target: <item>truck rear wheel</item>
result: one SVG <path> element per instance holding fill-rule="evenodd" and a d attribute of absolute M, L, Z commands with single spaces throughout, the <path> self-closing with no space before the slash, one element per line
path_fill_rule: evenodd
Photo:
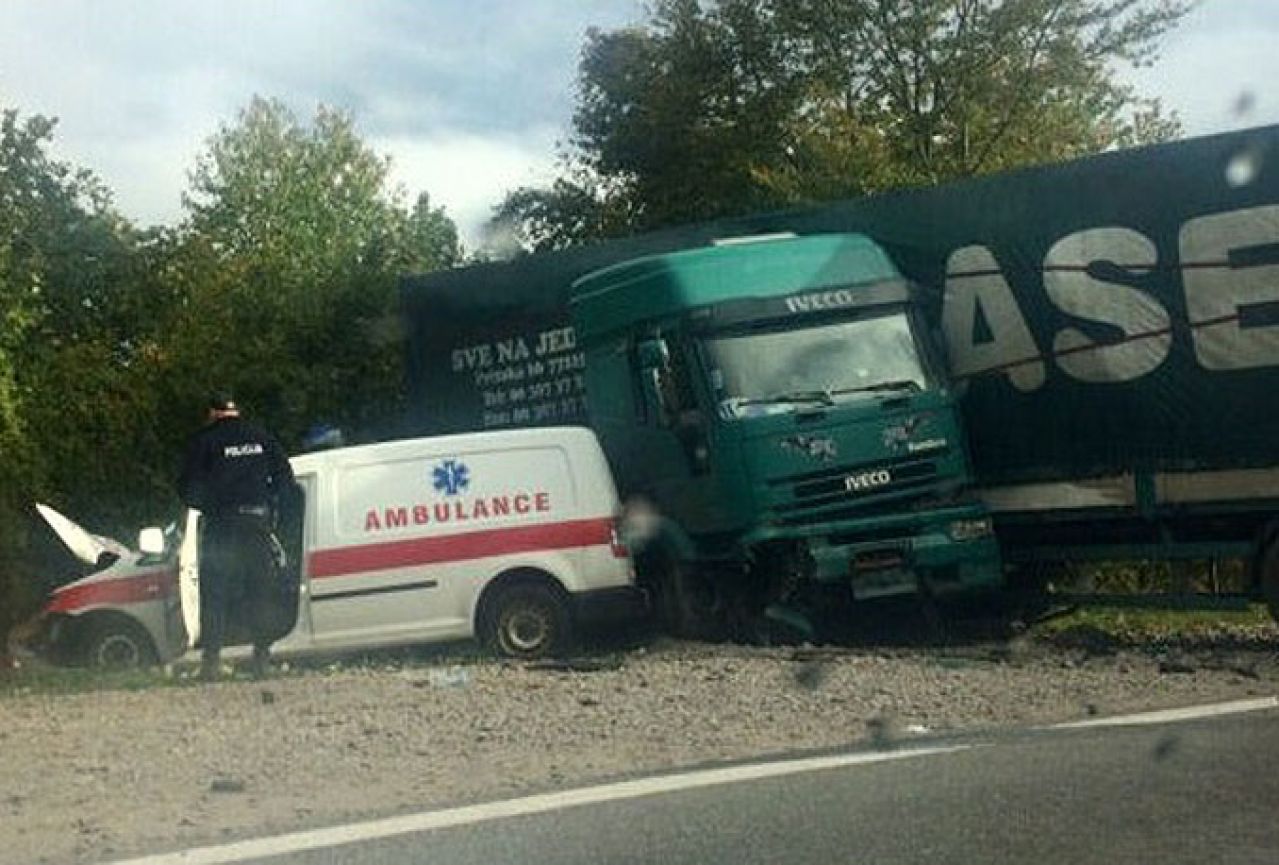
<path fill-rule="evenodd" d="M 505 657 L 517 659 L 535 659 L 551 656 L 561 651 L 568 645 L 570 634 L 570 618 L 563 600 L 547 587 L 533 584 L 518 584 L 504 590 L 495 600 L 493 608 L 487 619 L 483 641 L 490 650 Z"/>

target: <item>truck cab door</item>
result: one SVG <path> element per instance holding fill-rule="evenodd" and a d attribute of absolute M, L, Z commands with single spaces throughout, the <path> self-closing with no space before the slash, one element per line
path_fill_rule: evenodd
<path fill-rule="evenodd" d="M 646 406 L 646 415 L 654 429 L 673 437 L 683 454 L 688 474 L 694 476 L 706 474 L 710 469 L 708 431 L 705 414 L 698 402 L 690 364 L 678 345 L 672 346 L 664 339 L 657 337 L 640 342 L 637 351 L 640 367 L 641 389 Z"/>
<path fill-rule="evenodd" d="M 636 440 L 636 460 L 643 466 L 634 476 L 641 481 L 634 488 L 652 497 L 659 508 L 693 533 L 714 531 L 728 528 L 732 520 L 731 511 L 725 507 L 719 479 L 713 473 L 711 417 L 699 396 L 698 369 L 690 346 L 677 336 L 645 339 L 637 344 L 635 354 L 643 408 L 640 423 L 631 427 L 627 434 Z"/>

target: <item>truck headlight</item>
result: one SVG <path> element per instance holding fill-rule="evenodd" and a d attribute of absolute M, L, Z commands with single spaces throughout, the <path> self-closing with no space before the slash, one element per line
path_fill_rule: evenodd
<path fill-rule="evenodd" d="M 993 532 L 992 522 L 989 517 L 979 519 L 966 519 L 952 521 L 947 528 L 947 533 L 952 540 L 958 542 L 969 541 L 990 536 Z"/>

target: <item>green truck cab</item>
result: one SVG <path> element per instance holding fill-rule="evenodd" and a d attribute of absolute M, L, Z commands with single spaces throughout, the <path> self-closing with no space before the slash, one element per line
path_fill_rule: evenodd
<path fill-rule="evenodd" d="M 939 596 L 1000 585 L 1000 558 L 985 507 L 965 494 L 972 477 L 954 394 L 913 288 L 878 245 L 862 234 L 746 238 L 674 253 L 643 256 L 588 273 L 573 283 L 568 304 L 578 346 L 584 353 L 588 421 L 600 437 L 624 495 L 638 511 L 640 569 L 651 585 L 666 624 L 675 632 L 698 632 L 706 627 L 749 627 L 772 618 L 806 632 L 845 602 L 908 593 Z"/>

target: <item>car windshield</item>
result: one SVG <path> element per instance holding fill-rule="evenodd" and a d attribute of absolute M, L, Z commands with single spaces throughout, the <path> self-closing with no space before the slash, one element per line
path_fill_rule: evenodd
<path fill-rule="evenodd" d="M 788 410 L 808 402 L 828 403 L 858 394 L 921 390 L 929 383 L 906 313 L 895 313 L 800 328 L 715 336 L 703 342 L 711 378 L 722 414 L 729 417 Z"/>

